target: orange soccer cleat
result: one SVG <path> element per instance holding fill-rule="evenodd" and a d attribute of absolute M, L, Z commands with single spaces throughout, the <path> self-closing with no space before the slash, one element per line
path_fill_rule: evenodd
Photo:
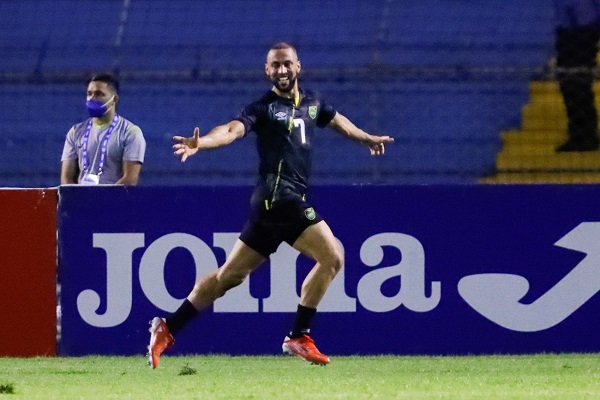
<path fill-rule="evenodd" d="M 174 344 L 174 339 L 169 330 L 164 320 L 156 316 L 150 323 L 150 328 L 149 330 L 151 334 L 150 343 L 148 347 L 148 364 L 154 368 L 158 367 L 160 357 L 163 352 Z"/>
<path fill-rule="evenodd" d="M 296 355 L 314 364 L 321 365 L 326 365 L 330 362 L 330 358 L 319 351 L 316 347 L 312 338 L 306 334 L 301 337 L 292 339 L 286 337 L 283 343 L 282 348 L 284 353 Z"/>

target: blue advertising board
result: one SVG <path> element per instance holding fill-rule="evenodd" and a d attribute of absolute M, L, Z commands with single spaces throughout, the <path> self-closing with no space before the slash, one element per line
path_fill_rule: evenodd
<path fill-rule="evenodd" d="M 600 185 L 443 185 L 439 186 L 370 186 L 314 187 L 308 201 L 323 216 L 344 248 L 345 265 L 323 300 L 313 324 L 313 336 L 324 353 L 331 355 L 370 354 L 472 354 L 600 351 L 600 300 L 596 294 L 600 287 Z M 59 188 L 58 226 L 59 270 L 62 338 L 58 352 L 63 355 L 107 354 L 144 354 L 149 337 L 147 322 L 155 316 L 164 317 L 175 310 L 200 277 L 223 263 L 239 234 L 248 213 L 251 187 L 94 187 L 66 186 Z M 234 288 L 179 333 L 169 354 L 279 354 L 282 340 L 291 326 L 302 280 L 313 264 L 285 243 L 241 286 Z"/>

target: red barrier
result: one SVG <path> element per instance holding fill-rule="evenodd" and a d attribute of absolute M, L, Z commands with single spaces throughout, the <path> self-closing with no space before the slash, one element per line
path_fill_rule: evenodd
<path fill-rule="evenodd" d="M 0 320 L 2 327 L 0 331 L 0 356 L 56 356 L 56 221 L 57 189 L 0 189 Z"/>

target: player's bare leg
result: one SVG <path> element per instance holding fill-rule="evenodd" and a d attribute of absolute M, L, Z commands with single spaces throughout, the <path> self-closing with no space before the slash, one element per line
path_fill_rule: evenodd
<path fill-rule="evenodd" d="M 322 221 L 307 228 L 294 244 L 295 248 L 316 261 L 315 265 L 305 279 L 302 286 L 300 304 L 299 308 L 304 307 L 315 311 L 331 283 L 343 265 L 343 253 L 341 248 L 327 224 Z M 286 337 L 282 346 L 284 352 L 297 355 L 315 364 L 324 365 L 329 364 L 330 358 L 322 354 L 316 347 L 313 340 L 307 333 L 301 336 L 292 338 Z"/>
<path fill-rule="evenodd" d="M 309 307 L 316 308 L 322 299 L 331 283 L 337 274 L 343 266 L 344 260 L 343 252 L 340 245 L 325 221 L 322 221 L 317 224 L 308 227 L 297 240 L 294 244 L 294 248 L 316 261 L 316 263 L 303 282 L 301 294 L 300 304 Z"/>
<path fill-rule="evenodd" d="M 230 289 L 241 284 L 247 277 L 252 272 L 266 260 L 264 256 L 254 250 L 238 239 L 225 263 L 219 268 L 215 270 L 197 282 L 187 299 L 194 305 L 197 310 L 201 310 L 211 305 L 217 299 L 222 296 Z"/>
<path fill-rule="evenodd" d="M 189 295 L 187 299 L 189 303 L 188 307 L 194 309 L 192 314 L 188 313 L 185 319 L 191 319 L 193 314 L 208 307 L 217 299 L 222 296 L 230 289 L 241 284 L 250 273 L 265 261 L 265 257 L 238 240 L 235 244 L 228 258 L 223 266 L 213 271 L 198 281 Z M 174 344 L 174 339 L 164 319 L 156 317 L 151 322 L 150 330 L 151 334 L 150 343 L 148 347 L 148 362 L 154 368 L 158 367 L 159 359 L 163 352 Z M 189 322 L 183 321 L 182 324 Z"/>

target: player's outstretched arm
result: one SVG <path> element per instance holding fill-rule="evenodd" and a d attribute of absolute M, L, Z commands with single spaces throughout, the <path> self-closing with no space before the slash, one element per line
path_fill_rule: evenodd
<path fill-rule="evenodd" d="M 200 150 L 211 149 L 221 147 L 231 143 L 245 134 L 245 127 L 240 121 L 234 120 L 224 125 L 220 125 L 212 129 L 209 133 L 204 136 L 200 137 L 198 126 L 194 130 L 192 137 L 173 136 L 173 140 L 177 143 L 173 144 L 174 154 L 181 157 L 181 161 L 185 162 L 189 156 L 196 154 Z"/>
<path fill-rule="evenodd" d="M 371 135 L 359 128 L 347 118 L 338 112 L 329 124 L 328 126 L 340 133 L 368 147 L 370 150 L 371 155 L 376 156 L 385 154 L 385 143 L 390 143 L 394 141 L 394 138 L 387 136 L 379 136 Z"/>

